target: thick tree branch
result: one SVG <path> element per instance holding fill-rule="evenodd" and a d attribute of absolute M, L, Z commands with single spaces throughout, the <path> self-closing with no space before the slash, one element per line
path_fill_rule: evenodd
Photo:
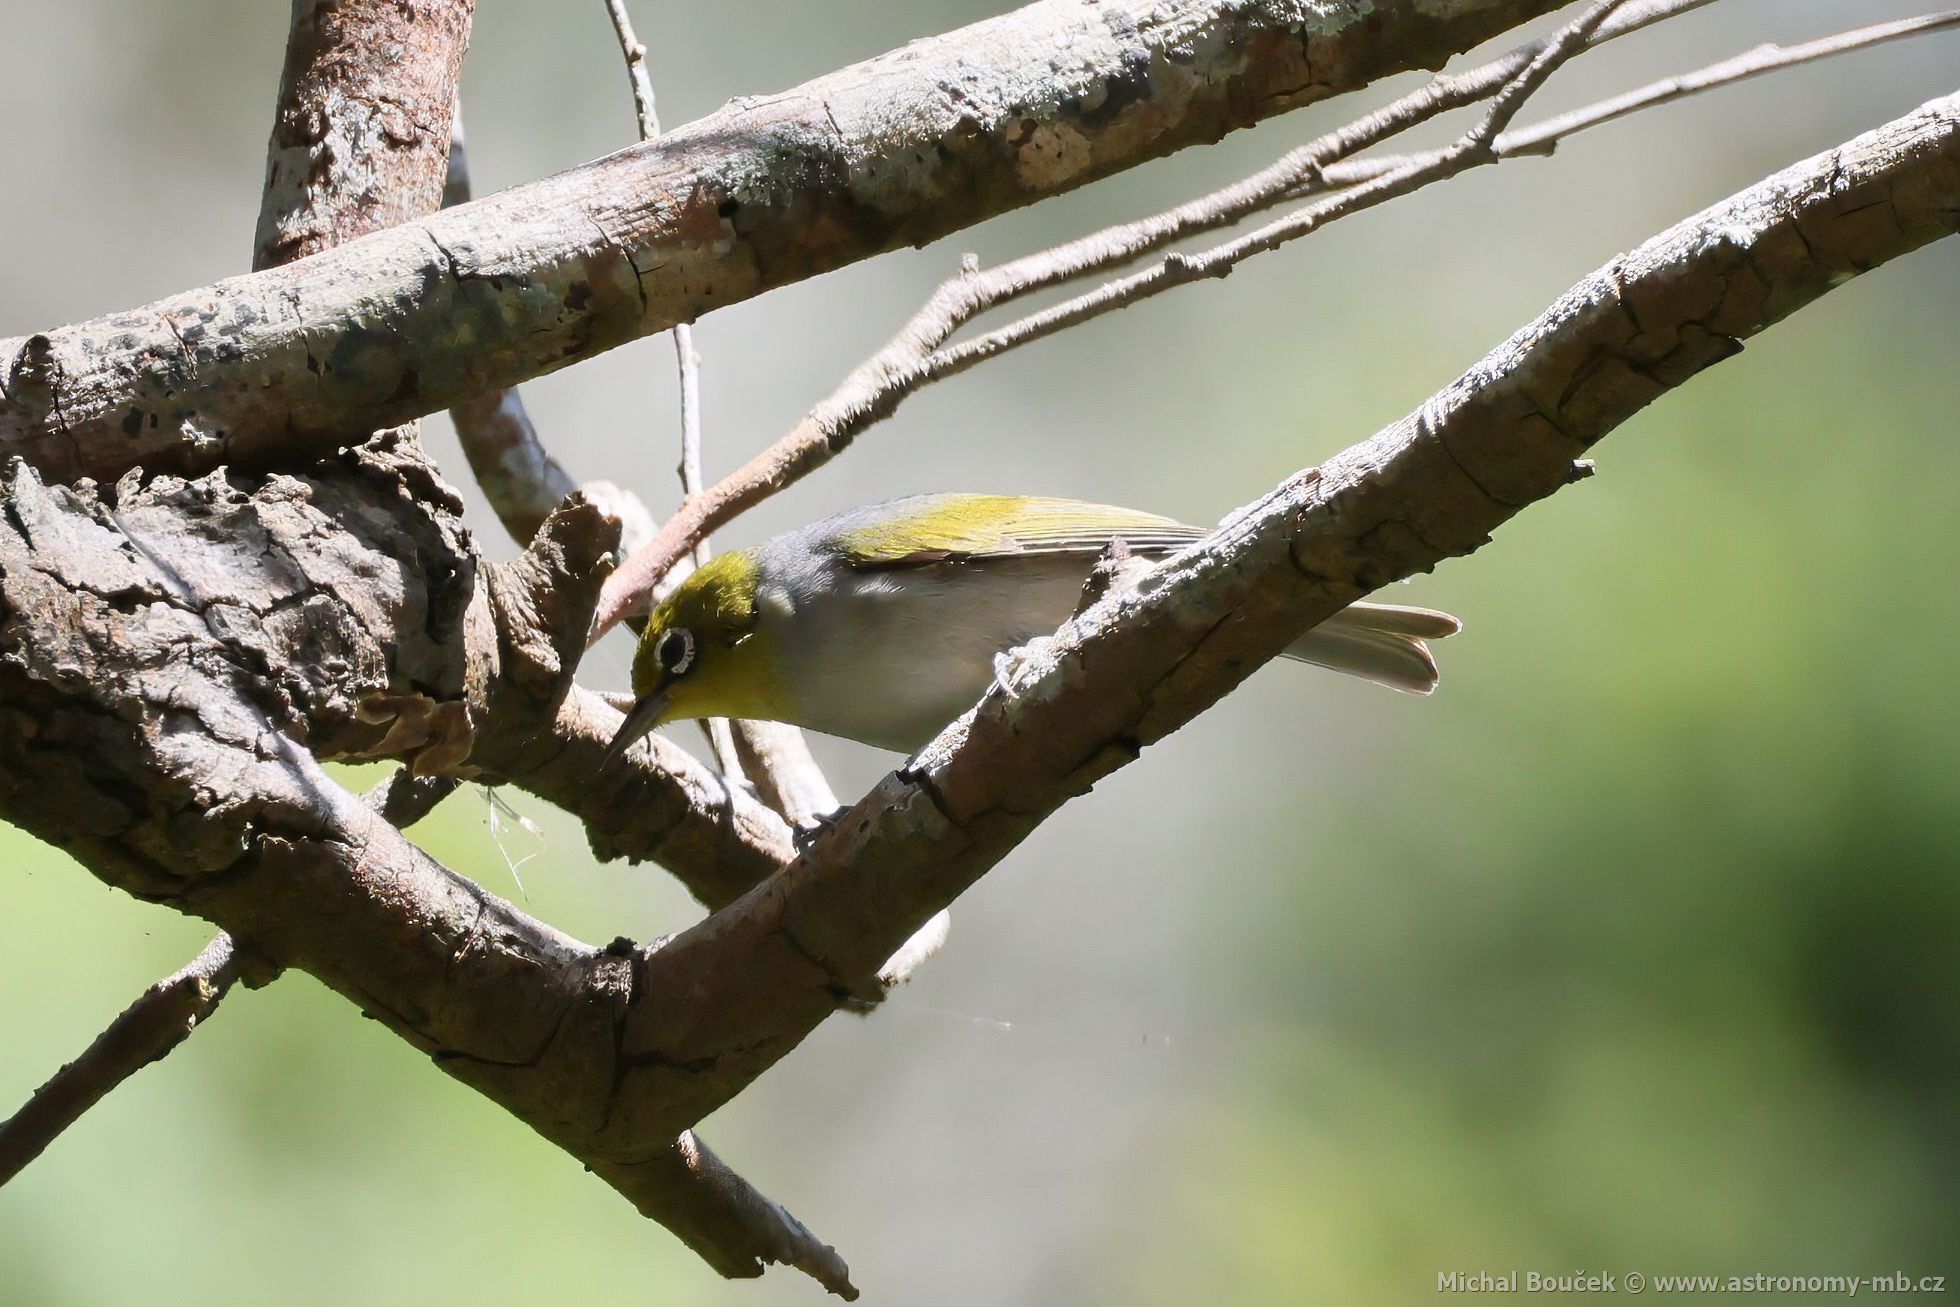
<path fill-rule="evenodd" d="M 1124 264 L 1187 237 L 1225 227 L 1282 202 L 1356 154 L 1455 109 L 1494 97 L 1554 49 L 1557 35 L 1527 44 L 1474 69 L 1440 76 L 1385 106 L 1290 152 L 1243 180 L 1142 220 L 1118 224 L 991 268 L 967 267 L 943 284 L 883 348 L 860 365 L 782 437 L 705 492 L 688 500 L 607 582 L 595 624 L 595 640 L 642 604 L 699 539 L 835 458 L 920 388 L 1034 337 L 1031 330 L 1012 340 L 993 332 L 982 349 L 955 348 L 947 343 L 967 323 L 1001 306 L 1053 286 Z M 1585 46 L 1600 44 L 1703 5 L 1711 0 L 1649 0 L 1618 5 L 1602 19 L 1567 25 L 1571 43 L 1558 55 L 1561 62 Z M 1441 158 L 1424 158 L 1421 180 L 1439 180 L 1449 171 Z M 1383 185 L 1375 198 L 1350 203 L 1350 210 L 1390 197 Z M 1105 299 L 1074 320 L 1113 308 Z"/>
<path fill-rule="evenodd" d="M 376 127 L 375 104 L 395 113 L 404 98 L 445 119 L 468 32 L 469 2 L 414 8 L 356 1 L 297 4 L 262 217 L 261 265 L 293 258 L 430 208 L 441 188 L 450 130 L 446 122 L 420 122 L 415 130 Z M 640 1209 L 670 1224 L 727 1274 L 759 1274 L 763 1260 L 793 1261 L 839 1292 L 851 1293 L 843 1262 L 782 1209 L 753 1191 L 689 1134 L 672 1144 L 664 1162 L 634 1169 L 621 1187 Z M 218 1002 L 239 971 L 232 937 L 222 933 L 192 967 L 149 991 L 80 1059 L 53 1078 L 0 1133 L 0 1181 L 26 1163 L 114 1085 L 177 1045 Z M 199 536 L 200 495 L 145 506 L 132 481 L 107 513 L 179 601 L 202 613 L 213 645 L 250 622 L 233 618 L 212 622 L 221 594 L 242 617 L 252 609 L 249 590 L 227 585 L 226 568 L 186 563 L 180 542 Z M 560 641 L 575 650 L 589 616 L 590 587 L 525 586 L 533 575 L 555 583 L 560 577 L 528 560 L 488 573 L 491 628 L 504 634 L 509 653 L 494 661 L 518 687 L 563 686 L 563 663 L 534 637 L 549 634 L 557 599 L 586 597 Z M 365 484 L 360 473 L 322 471 L 329 480 L 349 480 L 342 521 L 388 514 L 387 504 L 428 505 L 421 516 L 453 526 L 457 506 L 436 485 L 397 431 Z M 288 568 L 303 574 L 312 552 L 359 553 L 360 541 L 327 519 L 299 528 L 311 548 L 287 547 L 278 526 L 222 533 L 250 555 L 271 546 Z M 369 806 L 391 823 L 407 824 L 455 787 L 455 778 L 426 776 L 404 766 L 369 798 Z M 380 570 L 355 567 L 340 592 L 370 619 L 389 594 Z M 415 576 L 455 574 L 469 562 L 459 535 L 438 531 Z M 265 660 L 266 668 L 328 666 L 324 681 L 341 681 L 317 637 L 323 604 L 309 602 L 299 613 L 312 619 L 304 656 Z M 711 859 L 723 876 L 750 876 L 716 892 L 722 902 L 782 861 L 786 851 L 753 868 L 725 855 Z M 184 699 L 216 714 L 236 695 L 184 686 Z M 440 721 L 444 710 L 407 712 L 391 697 L 388 709 L 368 716 L 385 720 Z M 397 653 L 371 624 L 356 623 L 358 635 L 382 644 L 370 666 L 383 668 Z M 454 762 L 462 749 L 454 728 L 437 729 L 435 753 Z M 458 625 L 444 622 L 432 642 L 453 652 L 463 649 Z M 275 793 L 241 785 L 235 797 L 241 804 L 276 803 Z M 417 533 L 380 529 L 384 548 L 399 554 Z M 457 683 L 409 678 L 419 690 Z M 267 644 L 280 644 L 276 620 L 269 624 Z"/>
<path fill-rule="evenodd" d="M 1180 286 L 1228 274 L 1237 264 L 1362 210 L 1471 167 L 1525 154 L 1549 154 L 1558 141 L 1629 113 L 1789 67 L 1960 26 L 1960 13 L 1942 13 L 1863 27 L 1786 47 L 1771 44 L 1523 128 L 1416 154 L 1356 157 L 1360 152 L 1451 110 L 1491 98 L 1526 70 L 1552 40 L 1532 43 L 1475 69 L 1446 76 L 1296 150 L 1236 183 L 1147 218 L 1113 226 L 991 268 L 970 267 L 945 282 L 885 347 L 857 368 L 785 435 L 685 506 L 608 581 L 595 626 L 595 639 L 640 605 L 696 540 L 827 463 L 919 389 L 1010 350 Z M 1166 255 L 1154 265 L 960 343 L 948 343 L 962 327 L 983 314 L 1042 290 L 1125 264 L 1187 238 L 1229 226 L 1288 201 L 1349 187 L 1355 188 L 1234 241 L 1194 253 Z M 1705 4 L 1710 0 L 1654 0 L 1621 6 L 1583 40 L 1595 46 Z"/>
<path fill-rule="evenodd" d="M 302 0 L 294 4 L 252 267 L 264 269 L 293 262 L 379 230 L 421 218 L 437 208 L 447 167 L 455 89 L 468 43 L 474 0 L 449 0 L 415 5 Z"/>
<path fill-rule="evenodd" d="M 450 416 L 473 477 L 507 532 L 520 546 L 528 544 L 549 514 L 576 489 L 620 523 L 622 550 L 641 548 L 654 535 L 653 519 L 637 496 L 608 480 L 593 480 L 579 486 L 546 449 L 515 386 L 466 396 L 450 406 Z M 459 110 L 454 122 L 442 202 L 445 208 L 469 202 L 471 189 L 465 137 Z"/>
<path fill-rule="evenodd" d="M 650 144 L 306 259 L 89 323 L 0 343 L 0 454 L 19 454 L 51 480 L 112 479 L 134 463 L 155 471 L 293 460 L 547 371 L 761 292 L 899 245 L 922 243 L 990 216 L 1397 71 L 1430 65 L 1558 5 L 1556 0 L 1467 0 L 1356 5 L 1326 0 L 1043 0 L 1022 9 L 839 72 L 777 97 L 744 100 Z"/>
<path fill-rule="evenodd" d="M 312 254 L 341 241 L 428 212 L 438 196 L 450 129 L 447 119 L 468 38 L 473 0 L 446 0 L 415 11 L 393 3 L 294 3 L 252 266 L 264 268 Z M 174 1049 L 217 1006 L 241 971 L 241 947 L 221 932 L 188 967 L 145 992 L 84 1054 L 50 1081 L 0 1133 L 0 1181 L 44 1148 L 54 1132 L 64 1129 L 124 1078 Z M 454 783 L 414 778 L 404 769 L 370 797 L 376 812 L 411 819 L 433 807 Z M 217 579 L 172 570 L 168 577 L 177 596 L 198 603 L 197 582 Z"/>
<path fill-rule="evenodd" d="M 278 727 L 283 705 L 262 683 L 262 659 L 231 637 L 242 621 L 222 601 L 198 600 L 167 542 L 134 550 L 120 520 L 148 521 L 128 498 L 116 509 L 64 487 L 46 487 L 19 462 L 0 495 L 0 813 L 71 853 L 112 885 L 218 923 L 279 966 L 303 966 L 603 1175 L 643 1212 L 677 1220 L 683 1234 L 728 1273 L 758 1274 L 761 1258 L 781 1256 L 847 1292 L 841 1261 L 722 1166 L 693 1156 L 675 1137 L 614 1145 L 609 1130 L 613 1040 L 631 1002 L 672 1000 L 635 989 L 630 945 L 600 952 L 571 940 L 433 863 L 369 804 L 342 790 Z M 597 584 L 583 583 L 611 540 L 577 498 L 546 525 L 520 566 L 491 573 L 495 607 L 538 611 L 531 625 L 576 650 Z M 533 652 L 511 657 L 509 679 L 522 683 L 543 675 Z M 586 605 L 561 624 L 547 607 L 558 595 Z M 604 739 L 596 736 L 586 757 L 590 785 Z"/>
<path fill-rule="evenodd" d="M 888 951 L 1003 857 L 1052 811 L 1200 712 L 1317 622 L 1371 590 L 1477 548 L 1512 514 L 1578 478 L 1575 460 L 1622 420 L 1738 349 L 1750 337 L 1858 274 L 1960 229 L 1960 94 L 1779 173 L 1611 262 L 1411 416 L 1318 468 L 1298 475 L 1126 591 L 1105 598 L 1053 636 L 1023 650 L 1007 691 L 996 689 L 903 770 L 893 774 L 788 870 L 647 958 L 644 983 L 655 992 L 688 991 L 692 1003 L 636 1007 L 624 1039 L 627 1097 L 687 1105 L 681 1120 L 713 1109 L 796 1044 Z"/>

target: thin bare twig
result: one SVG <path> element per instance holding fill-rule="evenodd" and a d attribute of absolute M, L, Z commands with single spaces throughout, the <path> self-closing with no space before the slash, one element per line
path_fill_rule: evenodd
<path fill-rule="evenodd" d="M 679 374 L 681 455 L 678 468 L 684 502 L 699 494 L 702 487 L 699 356 L 694 347 L 690 325 L 682 323 L 670 329 Z M 605 0 L 625 63 L 633 95 L 640 140 L 647 143 L 661 135 L 657 103 L 646 59 L 647 47 L 637 38 L 625 0 Z M 732 783 L 745 780 L 732 729 L 725 719 L 706 719 L 701 725 L 720 773 Z M 711 556 L 711 547 L 705 533 L 693 543 L 691 554 L 694 567 L 704 566 Z"/>
<path fill-rule="evenodd" d="M 520 545 L 528 545 L 545 518 L 575 489 L 582 489 L 590 500 L 621 523 L 621 549 L 626 553 L 643 546 L 655 534 L 652 517 L 638 497 L 609 481 L 591 481 L 580 487 L 546 449 L 516 387 L 486 391 L 457 402 L 449 411 L 461 446 L 476 482 L 509 535 Z M 473 197 L 460 103 L 453 118 L 448 170 L 441 204 L 446 208 L 467 203 Z"/>
<path fill-rule="evenodd" d="M 220 933 L 183 969 L 147 988 L 77 1059 L 58 1070 L 13 1116 L 0 1125 L 0 1186 L 9 1181 L 93 1106 L 137 1071 L 169 1054 L 216 1008 L 243 969 L 231 935 Z"/>
<path fill-rule="evenodd" d="M 1767 46 L 1518 131 L 1499 130 L 1483 151 L 1461 156 L 1458 147 L 1403 156 L 1352 157 L 1360 151 L 1441 113 L 1494 95 L 1551 44 L 1550 40 L 1523 47 L 1475 70 L 1439 78 L 1378 111 L 1291 153 L 1243 181 L 1152 217 L 1113 227 L 982 272 L 971 268 L 944 284 L 898 335 L 783 437 L 666 522 L 654 542 L 609 582 L 599 610 L 602 630 L 639 601 L 635 592 L 681 557 L 694 534 L 716 528 L 834 457 L 917 389 L 1010 349 L 1179 285 L 1225 274 L 1240 260 L 1307 233 L 1352 210 L 1314 210 L 1198 256 L 1170 255 L 1148 271 L 1114 282 L 957 347 L 944 344 L 960 327 L 981 314 L 1032 292 L 1134 260 L 1177 240 L 1229 225 L 1282 201 L 1396 177 L 1397 183 L 1363 197 L 1362 208 L 1492 159 L 1547 152 L 1555 141 L 1597 123 L 1755 75 L 1954 26 L 1954 14 L 1937 14 L 1867 27 L 1790 47 Z M 1586 49 L 1705 4 L 1709 0 L 1650 0 L 1616 9 L 1582 44 Z"/>
<path fill-rule="evenodd" d="M 716 719 L 708 719 L 702 724 L 719 771 L 733 784 L 753 780 L 760 793 L 796 827 L 804 827 L 838 809 L 839 803 L 796 728 Z M 678 324 L 671 330 L 679 373 L 681 458 L 679 464 L 684 506 L 699 499 L 704 489 L 699 361 L 689 324 Z M 642 141 L 652 140 L 660 134 L 657 104 L 643 44 L 636 36 L 625 0 L 606 1 L 628 70 Z M 705 530 L 691 545 L 693 566 L 704 566 L 712 552 Z"/>
<path fill-rule="evenodd" d="M 1451 146 L 1425 155 L 1212 248 L 1194 253 L 1172 253 L 1153 265 L 960 344 L 938 348 L 921 363 L 922 382 L 954 375 L 987 359 L 1108 312 L 1201 279 L 1225 276 L 1242 261 L 1307 235 L 1338 220 L 1501 158 L 1490 144 L 1555 70 L 1584 49 L 1587 35 L 1610 13 L 1614 0 L 1601 1 L 1546 42 L 1532 59 L 1506 84 L 1480 122 Z"/>
<path fill-rule="evenodd" d="M 647 47 L 637 39 L 625 0 L 606 0 L 606 6 L 620 43 L 632 89 L 640 134 L 643 141 L 653 140 L 661 134 L 656 101 L 646 61 Z"/>
<path fill-rule="evenodd" d="M 1907 38 L 1960 27 L 1960 9 L 1869 25 L 1790 45 L 1766 43 L 1739 54 L 1555 116 L 1525 128 L 1504 131 L 1491 145 L 1492 151 L 1501 157 L 1550 154 L 1557 145 L 1580 132 L 1633 114 L 1762 75 Z M 1321 189 L 1356 184 L 1434 157 L 1436 152 L 1349 159 L 1325 168 L 1321 177 L 1293 192 L 1297 197 Z"/>
<path fill-rule="evenodd" d="M 700 357 L 693 344 L 691 328 L 681 324 L 671 331 L 676 354 L 679 389 L 680 434 L 681 456 L 677 469 L 684 497 L 700 494 L 703 481 L 702 456 L 702 432 L 699 375 Z M 704 539 L 693 553 L 696 567 L 706 563 L 711 555 Z"/>
<path fill-rule="evenodd" d="M 1173 253 L 1146 269 L 1114 281 L 958 345 L 936 349 L 920 366 L 926 381 L 957 374 L 982 361 L 1100 315 L 1196 280 L 1225 276 L 1248 257 L 1275 249 L 1339 220 L 1469 170 L 1501 160 L 1491 145 L 1533 93 L 1561 66 L 1584 49 L 1591 34 L 1613 10 L 1615 0 L 1600 0 L 1584 14 L 1554 35 L 1502 89 L 1483 118 L 1451 146 L 1424 155 L 1234 239 L 1196 253 Z"/>
<path fill-rule="evenodd" d="M 984 271 L 971 267 L 944 283 L 884 348 L 857 368 L 786 435 L 707 491 L 686 501 L 647 548 L 631 556 L 609 581 L 600 602 L 594 640 L 641 604 L 664 574 L 691 551 L 694 542 L 828 461 L 920 387 L 947 374 L 938 356 L 947 340 L 965 324 L 994 308 L 1037 291 L 1126 263 L 1187 237 L 1228 226 L 1296 195 L 1301 185 L 1331 165 L 1444 113 L 1490 98 L 1519 77 L 1557 37 L 1524 45 L 1497 59 L 1465 73 L 1442 75 L 1384 107 L 1290 152 L 1257 174 L 1157 215 L 1111 227 Z M 1707 0 L 1643 0 L 1623 3 L 1581 38 L 1581 46 L 1593 46 L 1711 3 Z"/>
<path fill-rule="evenodd" d="M 1747 52 L 1544 121 L 1529 128 L 1501 135 L 1492 147 L 1502 154 L 1520 154 L 1546 151 L 1550 145 L 1577 132 L 1649 108 L 1779 70 L 1907 38 L 1960 27 L 1960 8 L 1866 26 L 1795 44 L 1764 43 Z"/>
<path fill-rule="evenodd" d="M 681 323 L 671 330 L 677 361 L 680 399 L 680 433 L 681 455 L 678 467 L 684 501 L 700 494 L 703 484 L 699 376 L 700 358 L 694 347 L 691 327 Z M 709 718 L 701 724 L 720 773 L 733 784 L 747 780 L 734 726 L 725 718 Z M 705 536 L 693 547 L 692 562 L 697 569 L 709 561 L 713 549 Z M 623 4 L 613 1 L 623 14 Z M 644 80 L 643 67 L 638 80 Z"/>

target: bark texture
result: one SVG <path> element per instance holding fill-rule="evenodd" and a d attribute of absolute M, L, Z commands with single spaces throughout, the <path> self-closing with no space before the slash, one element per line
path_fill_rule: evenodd
<path fill-rule="evenodd" d="M 1630 415 L 1741 348 L 1741 342 L 1856 275 L 1960 229 L 1960 97 L 1955 95 L 1770 178 L 1609 263 L 1414 414 L 1319 468 L 1302 472 L 1125 591 L 1101 600 L 1051 638 L 1031 645 L 1008 676 L 1012 697 L 997 688 L 905 769 L 890 776 L 791 868 L 649 956 L 645 985 L 654 992 L 694 984 L 688 1005 L 638 1005 L 621 1036 L 629 1073 L 622 1092 L 657 1084 L 657 1100 L 703 1113 L 741 1088 L 815 1027 L 846 988 L 1027 836 L 1046 816 L 1210 705 L 1313 625 L 1372 590 L 1488 544 L 1489 533 L 1521 509 L 1583 476 L 1577 458 Z"/>
<path fill-rule="evenodd" d="M 277 727 L 283 696 L 260 689 L 265 674 L 250 646 L 234 639 L 229 597 L 198 592 L 183 563 L 160 565 L 116 522 L 125 512 L 95 492 L 48 486 L 19 463 L 0 497 L 0 806 L 10 819 L 75 852 L 107 881 L 205 917 L 253 942 L 276 962 L 307 968 L 641 1202 L 668 1201 L 655 1184 L 650 1197 L 633 1186 L 669 1165 L 675 1138 L 780 1057 L 877 970 L 885 957 L 1065 800 L 1204 708 L 1308 626 L 1367 590 L 1482 544 L 1491 528 L 1572 478 L 1573 459 L 1620 420 L 1721 358 L 1752 334 L 1857 273 L 1960 227 L 1960 98 L 1943 101 L 1740 194 L 1594 275 L 1417 414 L 1314 472 L 1299 476 L 1135 588 L 1101 600 L 1013 672 L 1016 697 L 993 695 L 907 771 L 889 778 L 805 857 L 712 918 L 662 946 L 589 948 L 435 864 L 339 786 Z M 549 595 L 589 604 L 609 530 L 597 513 L 575 503 L 511 573 L 492 573 L 498 607 L 548 612 Z M 176 503 L 198 484 L 163 480 L 148 493 Z"/>
<path fill-rule="evenodd" d="M 175 473 L 329 453 L 372 432 L 566 365 L 752 295 L 900 245 L 923 243 L 992 215 L 1396 72 L 1433 64 L 1559 4 L 1560 0 L 1468 0 L 1380 5 L 1336 0 L 1047 0 L 911 46 L 775 96 L 744 99 L 647 145 L 261 273 L 189 292 L 134 311 L 0 343 L 0 453 L 21 455 L 51 480 L 113 479 L 133 465 Z"/>
<path fill-rule="evenodd" d="M 1481 38 L 1551 3 L 1046 2 L 766 100 L 740 103 L 653 146 L 148 309 L 0 346 L 0 620 L 0 815 L 71 851 L 107 883 L 213 921 L 272 967 L 303 967 L 571 1154 L 731 1276 L 786 1261 L 850 1296 L 842 1259 L 700 1145 L 691 1128 L 868 987 L 895 951 L 1060 805 L 1202 710 L 1317 621 L 1374 588 L 1478 547 L 1512 514 L 1577 477 L 1579 456 L 1620 421 L 1841 281 L 1960 228 L 1960 97 L 1949 98 L 1759 184 L 1610 264 L 1404 422 L 1289 482 L 1132 586 L 1118 587 L 1016 658 L 997 692 L 792 861 L 788 827 L 658 739 L 602 768 L 617 714 L 571 684 L 620 524 L 578 494 L 549 514 L 515 563 L 480 564 L 447 491 L 405 434 L 367 432 L 863 254 L 942 231 Z M 411 814 L 433 789 L 417 777 L 512 780 L 583 817 L 601 853 L 659 857 L 717 912 L 674 940 L 593 946 L 568 937 L 438 864 L 318 766 L 331 758 L 403 758 L 409 770 L 379 806 Z M 417 81 L 414 102 L 446 112 L 467 23 L 427 26 L 429 58 L 336 65 L 360 5 L 299 2 L 296 52 L 269 177 L 265 257 L 295 254 L 389 220 L 389 188 L 423 186 L 431 130 L 338 193 L 336 138 L 382 128 L 391 76 Z M 371 0 L 377 31 L 440 8 Z"/>
<path fill-rule="evenodd" d="M 422 217 L 437 208 L 447 170 L 454 96 L 468 42 L 474 0 L 393 0 L 382 4 L 295 0 L 268 159 L 267 177 L 252 266 L 261 270 L 311 255 L 369 233 Z"/>

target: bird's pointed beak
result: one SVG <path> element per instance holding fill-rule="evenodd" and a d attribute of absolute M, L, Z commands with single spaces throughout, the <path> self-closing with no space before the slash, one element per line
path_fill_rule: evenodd
<path fill-rule="evenodd" d="M 607 747 L 602 763 L 602 768 L 610 768 L 631 745 L 659 725 L 669 705 L 669 695 L 662 691 L 637 699 Z"/>

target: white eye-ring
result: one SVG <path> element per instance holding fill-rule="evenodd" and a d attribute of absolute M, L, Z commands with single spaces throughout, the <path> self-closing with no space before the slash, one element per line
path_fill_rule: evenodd
<path fill-rule="evenodd" d="M 656 647 L 656 656 L 663 671 L 670 676 L 678 677 L 686 673 L 694 662 L 697 650 L 695 637 L 692 631 L 684 627 L 674 627 L 662 634 Z"/>

